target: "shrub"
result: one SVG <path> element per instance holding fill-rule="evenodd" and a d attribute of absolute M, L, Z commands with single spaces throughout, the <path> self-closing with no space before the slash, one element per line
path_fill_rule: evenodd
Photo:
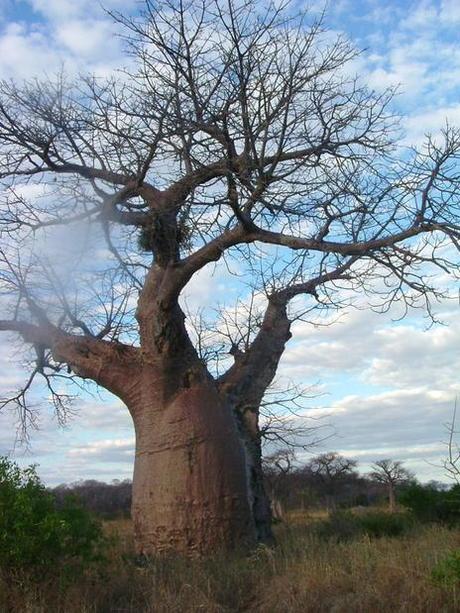
<path fill-rule="evenodd" d="M 405 515 L 407 514 L 397 513 L 373 512 L 364 514 L 359 517 L 359 522 L 364 532 L 370 536 L 378 538 L 383 537 L 395 537 L 403 535 L 411 529 L 414 523 L 412 517 Z"/>
<path fill-rule="evenodd" d="M 446 586 L 451 586 L 460 583 L 460 551 L 458 550 L 451 553 L 445 558 L 439 562 L 437 564 L 432 571 L 432 579 L 437 583 Z"/>
<path fill-rule="evenodd" d="M 85 510 L 77 506 L 74 500 L 68 499 L 62 509 L 57 509 L 54 497 L 46 491 L 37 474 L 34 466 L 22 469 L 16 464 L 5 458 L 0 458 L 0 571 L 3 576 L 21 571 L 41 576 L 60 570 L 68 575 L 80 571 L 86 564 L 100 559 L 104 542 L 101 527 Z"/>
<path fill-rule="evenodd" d="M 320 537 L 334 540 L 339 542 L 349 540 L 353 538 L 361 536 L 363 533 L 357 517 L 352 514 L 351 511 L 344 511 L 340 510 L 331 514 L 328 519 L 318 523 L 317 528 L 317 532 Z"/>
<path fill-rule="evenodd" d="M 414 525 L 414 521 L 412 517 L 402 513 L 396 514 L 391 514 L 384 512 L 367 512 L 358 516 L 349 511 L 339 511 L 332 514 L 328 520 L 320 523 L 317 530 L 320 536 L 338 541 L 344 541 L 366 535 L 373 538 L 390 537 L 395 537 L 403 535 L 412 529 Z"/>
<path fill-rule="evenodd" d="M 400 503 L 409 509 L 415 517 L 421 521 L 431 521 L 452 524 L 457 524 L 460 519 L 460 485 L 455 485 L 447 491 L 439 490 L 430 485 L 426 486 L 418 484 L 412 484 L 403 491 L 399 498 Z"/>

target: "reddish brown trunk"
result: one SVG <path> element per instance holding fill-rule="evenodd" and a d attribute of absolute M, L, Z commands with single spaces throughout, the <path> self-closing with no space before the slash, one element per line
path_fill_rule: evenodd
<path fill-rule="evenodd" d="M 159 406 L 155 399 L 133 408 L 136 434 L 136 453 L 133 486 L 133 516 L 136 546 L 140 554 L 148 555 L 169 550 L 203 554 L 213 552 L 219 549 L 246 546 L 255 540 L 254 524 L 250 513 L 244 457 L 231 411 L 223 404 L 212 384 L 201 382 L 181 391 L 165 406 Z"/>

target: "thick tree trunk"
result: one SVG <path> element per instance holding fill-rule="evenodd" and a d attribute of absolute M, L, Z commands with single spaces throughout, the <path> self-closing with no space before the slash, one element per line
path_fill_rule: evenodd
<path fill-rule="evenodd" d="M 133 501 L 132 510 L 136 547 L 139 554 L 149 555 L 170 550 L 178 552 L 204 554 L 223 549 L 246 547 L 255 543 L 255 531 L 249 503 L 245 461 L 235 421 L 231 411 L 222 401 L 212 383 L 201 382 L 182 389 L 167 403 L 162 405 L 153 393 L 150 401 L 145 399 L 132 408 L 136 434 L 136 453 L 133 483 Z"/>
<path fill-rule="evenodd" d="M 134 420 L 136 436 L 136 452 L 133 482 L 133 499 L 132 510 L 136 547 L 139 554 L 148 555 L 168 551 L 202 554 L 212 553 L 220 549 L 247 547 L 256 542 L 254 523 L 250 508 L 245 459 L 234 415 L 229 403 L 219 395 L 217 386 L 193 347 L 185 327 L 185 317 L 178 303 L 178 297 L 181 287 L 177 264 L 174 259 L 163 262 L 162 247 L 156 244 L 154 251 L 156 263 L 149 272 L 140 295 L 136 315 L 139 325 L 143 366 L 136 385 L 126 400 Z"/>
<path fill-rule="evenodd" d="M 395 494 L 394 484 L 389 484 L 388 488 L 389 494 L 389 509 L 390 513 L 394 513 L 396 509 Z"/>
<path fill-rule="evenodd" d="M 269 545 L 274 544 L 274 538 L 272 528 L 272 512 L 270 499 L 266 491 L 262 466 L 262 457 L 261 440 L 258 425 L 258 413 L 247 410 L 243 416 L 237 411 L 237 421 L 239 426 L 239 430 L 245 452 L 250 506 L 255 526 L 257 541 Z"/>
<path fill-rule="evenodd" d="M 274 541 L 272 530 L 272 514 L 270 500 L 265 489 L 262 467 L 261 438 L 259 427 L 259 410 L 263 397 L 275 374 L 286 343 L 290 337 L 290 323 L 286 309 L 286 301 L 270 298 L 261 327 L 250 348 L 243 352 L 236 348 L 233 352 L 235 364 L 218 380 L 220 394 L 234 407 L 246 456 L 250 502 L 256 529 L 258 541 L 269 544 Z"/>

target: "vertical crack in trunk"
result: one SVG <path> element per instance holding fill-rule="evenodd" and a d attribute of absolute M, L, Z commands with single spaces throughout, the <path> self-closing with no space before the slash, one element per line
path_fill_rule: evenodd
<path fill-rule="evenodd" d="M 258 411 L 249 408 L 244 411 L 240 411 L 236 410 L 235 413 L 238 429 L 245 453 L 247 482 L 249 503 L 255 526 L 257 541 L 271 546 L 275 541 L 272 529 L 272 515 L 270 501 L 266 491 L 262 466 L 262 458 L 261 439 L 258 424 Z"/>

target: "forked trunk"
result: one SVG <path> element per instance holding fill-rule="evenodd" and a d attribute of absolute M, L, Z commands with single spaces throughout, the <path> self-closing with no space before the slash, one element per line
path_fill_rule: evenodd
<path fill-rule="evenodd" d="M 137 406 L 132 407 L 136 434 L 136 452 L 133 482 L 133 501 L 132 510 L 136 547 L 139 554 L 149 555 L 170 550 L 177 552 L 204 554 L 223 549 L 246 547 L 255 543 L 255 529 L 250 509 L 244 456 L 232 412 L 221 400 L 211 382 L 201 382 L 182 389 L 167 405 L 161 405 L 158 398 L 143 399 Z"/>

